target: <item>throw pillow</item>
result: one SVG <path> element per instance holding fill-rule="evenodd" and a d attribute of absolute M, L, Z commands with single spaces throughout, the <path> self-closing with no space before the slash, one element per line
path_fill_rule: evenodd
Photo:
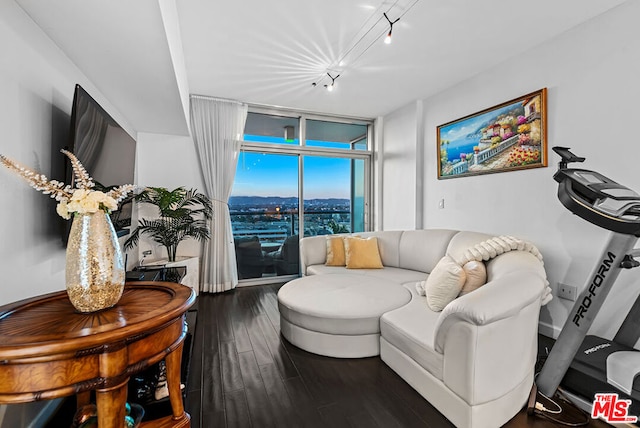
<path fill-rule="evenodd" d="M 379 269 L 384 267 L 382 263 L 378 248 L 377 238 L 373 237 L 367 238 L 347 237 L 344 241 L 346 268 L 349 269 Z"/>
<path fill-rule="evenodd" d="M 345 237 L 339 236 L 327 236 L 326 243 L 327 249 L 327 253 L 326 266 L 346 266 L 345 249 L 344 241 Z"/>
<path fill-rule="evenodd" d="M 442 311 L 446 305 L 455 299 L 460 292 L 465 282 L 466 276 L 465 271 L 449 256 L 444 256 L 437 264 L 427 278 L 425 286 L 425 290 L 427 303 L 430 309 L 434 311 Z"/>
<path fill-rule="evenodd" d="M 467 294 L 475 290 L 485 284 L 487 279 L 487 274 L 486 267 L 484 263 L 480 261 L 469 261 L 462 267 L 466 275 L 466 280 L 464 284 L 460 293 L 460 296 Z"/>

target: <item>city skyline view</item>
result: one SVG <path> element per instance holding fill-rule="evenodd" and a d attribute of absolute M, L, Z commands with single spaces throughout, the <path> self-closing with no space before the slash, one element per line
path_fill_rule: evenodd
<path fill-rule="evenodd" d="M 354 160 L 347 157 L 332 157 L 320 154 L 306 155 L 240 151 L 232 192 L 228 201 L 235 244 L 239 279 L 259 278 L 264 275 L 269 276 L 299 273 L 299 261 L 291 259 L 286 263 L 281 259 L 282 254 L 297 254 L 297 250 L 286 250 L 285 242 L 297 246 L 297 237 L 360 231 L 364 230 L 364 160 Z M 286 140 L 282 138 L 246 135 L 243 140 L 282 145 L 299 145 L 299 140 Z M 350 143 L 315 141 L 307 140 L 307 146 L 340 149 L 345 150 L 345 156 L 352 147 Z M 302 179 L 303 195 L 299 191 L 299 159 L 302 159 L 303 175 Z M 302 223 L 300 213 L 304 211 L 304 220 Z"/>
<path fill-rule="evenodd" d="M 247 152 L 243 152 L 239 154 L 234 183 L 231 196 L 288 197 L 298 197 L 298 155 L 290 155 Z M 312 199 L 351 198 L 351 159 L 304 155 L 303 159 L 304 167 L 304 200 Z M 256 141 L 272 143 L 294 144 L 285 142 L 283 138 L 252 136 L 245 135 L 245 141 Z M 340 143 L 309 141 L 315 146 L 329 147 Z"/>

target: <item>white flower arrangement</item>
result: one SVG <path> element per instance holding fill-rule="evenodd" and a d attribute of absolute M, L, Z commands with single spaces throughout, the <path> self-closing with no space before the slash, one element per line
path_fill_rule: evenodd
<path fill-rule="evenodd" d="M 76 183 L 76 188 L 55 180 L 49 180 L 46 176 L 21 165 L 3 155 L 0 155 L 0 162 L 9 169 L 15 172 L 29 183 L 31 187 L 55 199 L 59 202 L 56 208 L 57 213 L 65 219 L 70 219 L 73 214 L 95 213 L 99 210 L 109 213 L 118 209 L 118 204 L 137 187 L 129 184 L 116 187 L 106 193 L 93 189 L 95 183 L 79 160 L 70 152 L 64 149 L 60 151 L 70 159 Z"/>

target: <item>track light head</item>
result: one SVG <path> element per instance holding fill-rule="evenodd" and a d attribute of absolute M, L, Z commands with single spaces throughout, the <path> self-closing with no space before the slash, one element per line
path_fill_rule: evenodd
<path fill-rule="evenodd" d="M 334 90 L 335 82 L 335 80 L 341 75 L 338 75 L 334 77 L 328 72 L 326 74 L 328 75 L 331 80 L 331 83 L 329 84 L 325 84 L 324 86 L 327 90 L 327 91 L 331 92 Z"/>
<path fill-rule="evenodd" d="M 385 36 L 384 43 L 386 44 L 390 44 L 392 39 L 393 24 L 395 24 L 400 18 L 395 19 L 397 20 L 392 21 L 390 20 L 386 14 L 387 13 L 383 13 L 384 16 L 388 22 L 390 27 L 389 32 L 388 31 L 386 38 Z"/>
<path fill-rule="evenodd" d="M 324 84 L 324 88 L 329 92 L 333 92 L 335 88 L 335 81 L 340 76 L 339 74 L 334 77 L 330 74 L 330 71 L 335 72 L 339 70 L 344 72 L 345 62 L 350 64 L 352 67 L 352 61 L 348 60 L 344 61 L 360 42 L 365 41 L 369 44 L 362 52 L 358 51 L 358 56 L 353 61 L 357 60 L 362 54 L 372 47 L 375 41 L 381 35 L 376 31 L 380 25 L 380 19 L 378 19 L 373 22 L 373 26 L 358 40 L 349 49 L 346 53 L 342 55 L 337 63 L 337 69 L 335 68 L 336 64 L 335 62 L 329 65 L 316 81 L 311 83 L 312 87 L 316 87 L 320 85 L 323 80 L 326 81 L 325 74 L 331 79 L 330 83 Z M 384 39 L 384 44 L 390 44 L 392 41 L 393 25 L 413 7 L 419 0 L 415 0 L 412 4 L 401 13 L 400 17 L 392 21 L 384 11 L 383 15 L 389 25 L 389 29 Z M 365 36 L 370 33 L 371 32 L 372 36 L 369 40 L 365 40 Z"/>

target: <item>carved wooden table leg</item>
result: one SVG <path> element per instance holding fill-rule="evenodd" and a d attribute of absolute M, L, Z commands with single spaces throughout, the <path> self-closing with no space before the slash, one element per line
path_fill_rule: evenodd
<path fill-rule="evenodd" d="M 173 416 L 175 420 L 181 419 L 185 416 L 180 385 L 181 385 L 181 359 L 184 342 L 181 342 L 179 346 L 165 358 L 167 374 L 167 386 L 169 391 L 169 395 Z"/>
<path fill-rule="evenodd" d="M 127 400 L 128 384 L 129 377 L 124 377 L 118 384 L 96 389 L 96 401 L 98 421 L 99 428 L 119 428 L 123 426 L 126 413 L 125 405 Z M 116 350 L 111 352 L 107 351 L 99 356 L 100 375 L 107 380 L 116 378 L 126 370 L 127 364 L 127 348 L 123 346 Z"/>
<path fill-rule="evenodd" d="M 128 379 L 118 385 L 110 388 L 96 390 L 96 401 L 98 420 L 98 427 L 115 428 L 121 428 L 124 424 L 124 419 L 126 415 L 125 405 L 127 398 L 127 385 Z"/>

